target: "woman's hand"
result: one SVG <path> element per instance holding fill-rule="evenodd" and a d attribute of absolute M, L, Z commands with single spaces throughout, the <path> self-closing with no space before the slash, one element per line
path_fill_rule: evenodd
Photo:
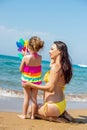
<path fill-rule="evenodd" d="M 32 83 L 28 81 L 24 83 L 22 83 L 22 86 L 25 88 L 30 88 L 39 89 L 44 91 L 53 92 L 54 88 L 53 90 L 54 87 L 55 86 L 48 83 L 44 86 L 43 85 L 39 85 Z M 51 86 L 52 86 L 52 87 L 51 88 Z"/>
<path fill-rule="evenodd" d="M 29 89 L 30 85 L 28 85 L 32 83 L 29 82 L 24 82 L 26 83 L 22 83 L 22 85 L 24 88 L 28 87 Z"/>

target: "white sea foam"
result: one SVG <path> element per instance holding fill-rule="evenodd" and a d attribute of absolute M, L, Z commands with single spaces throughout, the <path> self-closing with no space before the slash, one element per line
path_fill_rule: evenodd
<path fill-rule="evenodd" d="M 0 88 L 0 97 L 3 97 L 1 96 L 6 97 L 14 97 L 23 98 L 24 96 L 23 92 L 21 91 L 11 90 L 7 90 Z M 66 100 L 69 101 L 82 102 L 87 102 L 87 94 L 77 94 L 79 95 L 75 94 L 66 94 L 65 97 L 66 95 Z M 38 99 L 43 99 L 43 93 L 39 93 L 38 95 Z"/>
<path fill-rule="evenodd" d="M 68 94 L 67 96 L 66 94 L 66 99 L 69 101 L 82 102 L 87 102 L 87 94 Z"/>
<path fill-rule="evenodd" d="M 78 66 L 83 67 L 87 67 L 87 65 L 82 64 L 78 64 Z"/>
<path fill-rule="evenodd" d="M 0 96 L 11 97 L 23 97 L 23 93 L 19 91 L 13 90 L 8 90 L 0 88 Z"/>

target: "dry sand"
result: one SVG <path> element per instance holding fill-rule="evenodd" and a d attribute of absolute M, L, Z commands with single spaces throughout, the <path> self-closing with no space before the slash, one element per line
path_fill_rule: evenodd
<path fill-rule="evenodd" d="M 87 109 L 77 109 L 75 110 L 68 110 L 69 114 L 70 114 L 74 117 L 76 118 L 78 122 L 77 123 L 61 123 L 47 121 L 39 119 L 32 120 L 30 119 L 21 119 L 17 117 L 17 114 L 20 114 L 16 112 L 0 112 L 0 130 L 87 130 Z M 80 120 L 80 123 L 78 123 L 79 122 Z"/>

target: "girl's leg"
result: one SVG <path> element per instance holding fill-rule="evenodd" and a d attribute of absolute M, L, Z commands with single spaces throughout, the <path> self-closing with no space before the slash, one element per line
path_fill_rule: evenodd
<path fill-rule="evenodd" d="M 22 115 L 19 115 L 17 116 L 23 119 L 27 118 L 26 117 L 29 104 L 30 96 L 30 88 L 23 88 L 24 94 L 24 98 L 23 107 L 23 111 Z"/>
<path fill-rule="evenodd" d="M 37 96 L 38 90 L 36 89 L 32 89 L 31 98 L 32 102 L 31 109 L 31 119 L 32 119 L 36 118 L 34 116 L 36 112 L 37 106 Z"/>

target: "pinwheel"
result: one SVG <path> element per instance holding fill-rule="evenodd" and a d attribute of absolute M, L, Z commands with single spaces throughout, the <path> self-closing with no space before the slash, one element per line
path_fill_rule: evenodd
<path fill-rule="evenodd" d="M 20 53 L 18 53 L 19 58 L 22 60 L 23 56 L 24 56 L 23 53 L 24 52 L 28 51 L 27 50 L 27 48 L 28 40 L 25 40 L 25 41 L 21 38 L 20 37 L 19 41 L 16 42 L 16 43 L 18 50 Z"/>

